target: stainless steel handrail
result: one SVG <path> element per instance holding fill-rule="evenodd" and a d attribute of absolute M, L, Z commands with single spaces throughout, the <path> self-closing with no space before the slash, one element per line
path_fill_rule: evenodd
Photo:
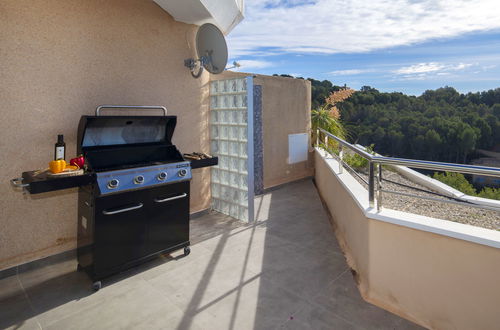
<path fill-rule="evenodd" d="M 500 177 L 500 168 L 480 166 L 429 161 L 389 157 L 380 156 L 371 154 L 364 150 L 336 136 L 321 128 L 317 130 L 317 138 L 316 142 L 319 146 L 320 137 L 320 133 L 323 133 L 325 137 L 325 144 L 328 144 L 328 139 L 331 138 L 340 144 L 341 149 L 338 158 L 340 162 L 340 173 L 344 165 L 342 147 L 346 147 L 355 153 L 368 160 L 369 164 L 369 174 L 368 185 L 369 205 L 373 208 L 376 202 L 378 211 L 382 206 L 382 192 L 390 192 L 382 189 L 381 165 L 403 166 L 430 170 L 454 172 L 460 173 L 489 176 L 494 177 Z M 479 208 L 500 210 L 494 208 L 481 206 Z M 422 197 L 417 195 L 413 195 L 413 197 Z M 464 202 L 465 205 L 471 205 Z"/>
<path fill-rule="evenodd" d="M 323 129 L 319 130 L 330 138 L 332 138 L 361 156 L 375 163 L 386 165 L 397 165 L 409 167 L 442 171 L 447 171 L 470 174 L 483 175 L 487 176 L 500 177 L 500 168 L 461 164 L 439 162 L 420 160 L 409 159 L 388 157 L 373 155 L 358 147 L 347 142 Z"/>

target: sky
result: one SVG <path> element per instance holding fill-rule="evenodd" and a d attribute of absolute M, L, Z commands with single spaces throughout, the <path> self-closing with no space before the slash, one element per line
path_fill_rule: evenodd
<path fill-rule="evenodd" d="M 500 87 L 500 0 L 273 0 L 245 0 L 245 18 L 227 37 L 230 64 L 235 60 L 242 65 L 237 71 L 265 74 L 288 74 L 294 76 L 322 80 L 326 79 L 337 85 L 345 85 L 358 90 L 361 86 L 370 86 L 386 92 L 397 91 L 412 95 L 419 95 L 426 90 L 450 85 L 463 93 L 480 91 Z"/>

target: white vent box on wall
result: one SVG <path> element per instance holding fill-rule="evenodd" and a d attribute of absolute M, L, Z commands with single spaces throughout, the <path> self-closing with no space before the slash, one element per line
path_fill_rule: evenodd
<path fill-rule="evenodd" d="M 288 135 L 288 141 L 289 145 L 288 147 L 289 151 L 288 164 L 292 164 L 307 161 L 308 157 L 308 133 L 301 133 L 299 134 L 292 134 Z"/>

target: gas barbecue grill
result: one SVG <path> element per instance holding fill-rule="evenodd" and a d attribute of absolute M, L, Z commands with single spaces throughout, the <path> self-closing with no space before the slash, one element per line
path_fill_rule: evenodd
<path fill-rule="evenodd" d="M 12 185 L 33 194 L 79 187 L 78 204 L 78 268 L 87 272 L 94 281 L 93 286 L 96 291 L 101 288 L 101 279 L 150 259 L 163 253 L 184 249 L 184 255 L 189 255 L 189 200 L 191 169 L 217 165 L 218 157 L 186 161 L 171 141 L 177 121 L 176 116 L 168 116 L 166 108 L 161 106 L 97 106 L 95 116 L 82 116 L 78 127 L 77 152 L 85 156 L 87 169 L 82 175 L 54 176 L 47 171 L 23 171 L 22 177 L 11 179 Z M 102 116 L 100 111 L 108 109 L 154 109 L 164 111 L 164 116 Z"/>
<path fill-rule="evenodd" d="M 171 141 L 176 124 L 177 116 L 168 116 L 165 107 L 105 106 L 97 107 L 96 116 L 82 116 L 79 124 L 77 142 L 78 153 L 84 155 L 89 171 L 95 175 L 95 182 L 79 187 L 78 206 L 78 268 L 86 271 L 94 281 L 94 289 L 98 290 L 101 286 L 100 280 L 158 255 L 183 248 L 185 256 L 189 254 L 189 197 L 191 173 L 190 161 L 186 161 Z M 164 116 L 101 116 L 100 111 L 110 108 L 156 108 L 164 111 Z"/>

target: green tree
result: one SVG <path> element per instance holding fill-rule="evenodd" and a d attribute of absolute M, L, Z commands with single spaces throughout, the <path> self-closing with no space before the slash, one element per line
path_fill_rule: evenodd
<path fill-rule="evenodd" d="M 470 127 L 467 127 L 459 133 L 458 137 L 458 141 L 457 141 L 459 146 L 463 161 L 465 164 L 467 154 L 475 148 L 476 142 L 477 137 L 474 130 L 469 126 Z"/>
<path fill-rule="evenodd" d="M 426 132 L 424 139 L 426 148 L 430 157 L 427 158 L 434 159 L 441 149 L 442 141 L 441 137 L 438 132 L 437 132 L 433 129 L 430 130 Z"/>
<path fill-rule="evenodd" d="M 476 195 L 476 191 L 474 188 L 461 173 L 454 173 L 450 172 L 440 173 L 435 172 L 433 178 L 438 180 L 460 191 L 465 194 L 469 195 L 474 196 Z"/>
<path fill-rule="evenodd" d="M 495 104 L 492 108 L 492 112 L 494 116 L 495 115 L 499 120 L 500 118 L 500 103 Z"/>

